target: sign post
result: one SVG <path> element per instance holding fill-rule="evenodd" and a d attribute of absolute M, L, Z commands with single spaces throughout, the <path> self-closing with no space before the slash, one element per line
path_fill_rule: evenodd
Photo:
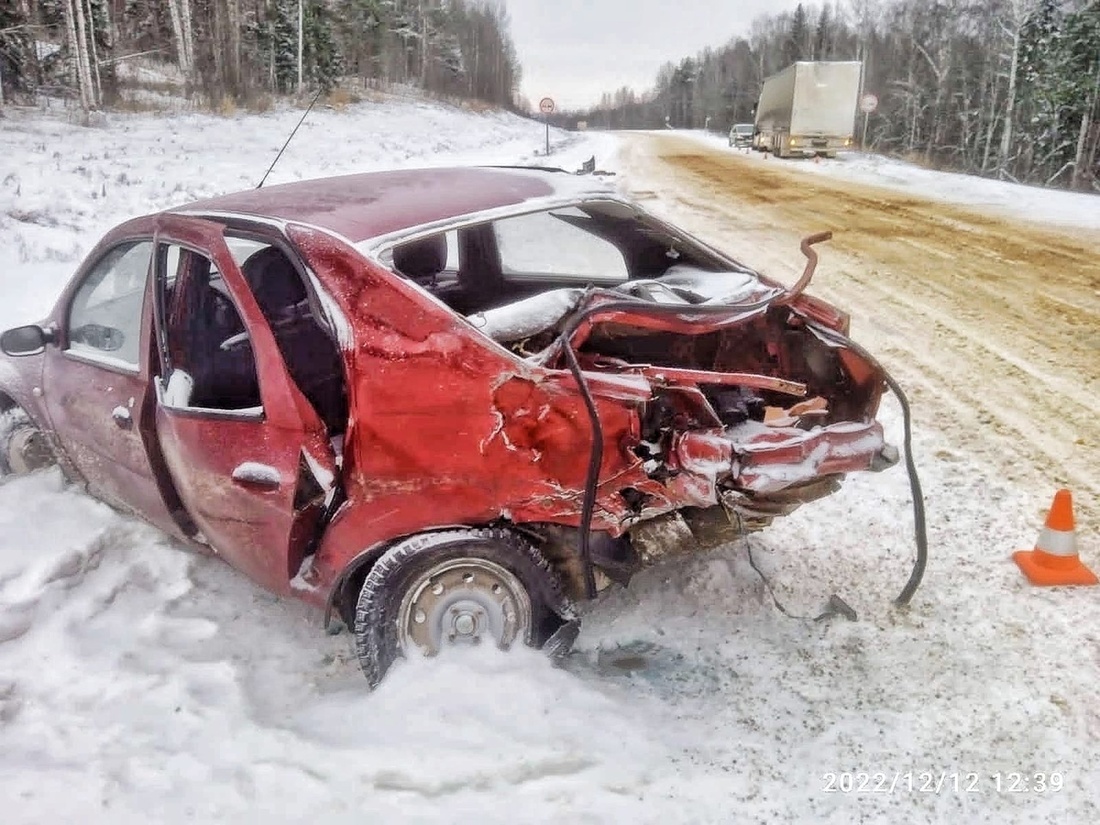
<path fill-rule="evenodd" d="M 555 109 L 554 100 L 548 97 L 544 97 L 539 104 L 540 111 L 544 116 L 545 128 L 546 136 L 545 153 L 548 157 L 550 153 L 549 124 L 549 115 L 553 113 Z"/>
<path fill-rule="evenodd" d="M 864 120 L 860 148 L 866 150 L 866 142 L 869 114 L 876 110 L 879 102 L 877 96 L 872 93 L 867 93 L 861 96 L 859 103 L 859 109 L 864 115 Z"/>

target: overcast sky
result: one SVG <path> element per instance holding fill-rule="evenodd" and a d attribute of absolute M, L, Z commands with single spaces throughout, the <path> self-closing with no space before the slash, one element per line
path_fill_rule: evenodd
<path fill-rule="evenodd" d="M 543 96 L 553 97 L 559 109 L 584 107 L 597 102 L 601 94 L 629 85 L 639 92 L 652 87 L 661 64 L 695 54 L 707 46 L 722 46 L 733 36 L 747 34 L 752 20 L 763 14 L 793 10 L 800 0 L 505 0 L 511 19 L 511 31 L 523 72 L 521 92 L 534 106 Z"/>

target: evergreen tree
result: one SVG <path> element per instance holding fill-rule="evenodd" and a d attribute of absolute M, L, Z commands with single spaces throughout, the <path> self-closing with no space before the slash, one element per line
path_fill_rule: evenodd
<path fill-rule="evenodd" d="M 298 43 L 297 0 L 271 0 L 269 7 L 269 17 L 263 31 L 263 39 L 270 56 L 271 83 L 274 90 L 284 93 L 293 92 L 297 87 L 298 53 Z"/>
<path fill-rule="evenodd" d="M 311 0 L 304 7 L 303 38 L 303 56 L 305 76 L 324 91 L 330 91 L 337 83 L 341 70 L 341 60 L 334 37 L 331 15 L 320 0 Z"/>
<path fill-rule="evenodd" d="M 1100 180 L 1100 3 L 1094 3 L 1071 14 L 1066 18 L 1060 43 L 1063 51 L 1062 69 L 1064 76 L 1065 128 L 1070 138 L 1074 136 L 1072 186 L 1083 188 Z"/>
<path fill-rule="evenodd" d="M 384 41 L 387 4 L 382 0 L 339 0 L 336 6 L 339 22 L 336 27 L 343 46 L 344 63 L 346 70 L 363 79 L 375 77 L 379 71 L 384 51 Z"/>
<path fill-rule="evenodd" d="M 787 41 L 785 45 L 785 56 L 787 64 L 806 59 L 806 48 L 808 29 L 807 16 L 803 4 L 799 2 L 794 11 Z"/>
<path fill-rule="evenodd" d="M 0 80 L 3 84 L 0 97 L 7 101 L 13 94 L 26 90 L 32 78 L 34 62 L 34 42 L 27 27 L 28 21 L 19 7 L 12 4 L 0 7 Z"/>
<path fill-rule="evenodd" d="M 818 20 L 814 37 L 814 46 L 812 55 L 812 59 L 817 60 L 830 60 L 829 46 L 830 27 L 831 23 L 828 4 L 822 6 Z"/>
<path fill-rule="evenodd" d="M 1020 138 L 1027 137 L 1021 162 L 1024 174 L 1037 166 L 1045 167 L 1057 161 L 1059 155 L 1064 155 L 1068 149 L 1062 129 L 1063 104 L 1070 81 L 1064 74 L 1065 53 L 1061 37 L 1062 20 L 1058 0 L 1040 0 L 1039 4 L 1022 29 L 1017 81 L 1023 125 L 1020 129 Z"/>

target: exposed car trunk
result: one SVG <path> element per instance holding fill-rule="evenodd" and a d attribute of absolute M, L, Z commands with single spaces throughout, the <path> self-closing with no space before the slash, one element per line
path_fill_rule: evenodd
<path fill-rule="evenodd" d="M 606 569 L 652 562 L 662 556 L 731 539 L 740 532 L 759 528 L 803 503 L 834 492 L 846 472 L 883 469 L 897 462 L 897 451 L 885 443 L 881 426 L 874 418 L 884 386 L 881 369 L 844 343 L 844 337 L 811 318 L 811 314 L 845 327 L 846 317 L 821 312 L 821 305 L 803 297 L 784 307 L 777 299 L 786 293 L 741 273 L 683 273 L 657 281 L 630 283 L 628 296 L 619 290 L 558 289 L 473 316 L 470 321 L 499 342 L 545 367 L 567 369 L 566 337 L 587 380 L 593 380 L 592 395 L 606 394 L 605 381 L 619 375 L 648 383 L 650 397 L 640 405 L 640 435 L 630 448 L 642 462 L 645 480 L 619 490 L 631 544 L 628 560 L 622 552 L 594 560 Z M 571 552 L 557 530 L 557 561 L 568 565 Z"/>

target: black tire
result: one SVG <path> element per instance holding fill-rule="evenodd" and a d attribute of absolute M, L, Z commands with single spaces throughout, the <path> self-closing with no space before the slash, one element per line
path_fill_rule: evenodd
<path fill-rule="evenodd" d="M 529 625 L 524 642 L 539 649 L 566 620 L 574 618 L 573 606 L 564 595 L 557 575 L 539 551 L 521 537 L 507 530 L 481 528 L 448 530 L 409 537 L 392 546 L 372 567 L 363 584 L 356 607 L 354 629 L 357 655 L 362 669 L 371 687 L 377 686 L 395 660 L 406 653 L 402 646 L 401 616 L 408 608 L 406 597 L 412 598 L 418 586 L 422 589 L 428 573 L 450 564 L 461 565 L 467 560 L 472 564 L 484 563 L 508 571 L 525 591 L 530 606 Z"/>
<path fill-rule="evenodd" d="M 56 460 L 46 439 L 23 410 L 16 407 L 0 413 L 0 476 L 6 476 L 40 469 L 55 464 Z M 17 458 L 20 466 L 12 466 Z M 18 457 L 12 452 L 19 449 Z"/>

